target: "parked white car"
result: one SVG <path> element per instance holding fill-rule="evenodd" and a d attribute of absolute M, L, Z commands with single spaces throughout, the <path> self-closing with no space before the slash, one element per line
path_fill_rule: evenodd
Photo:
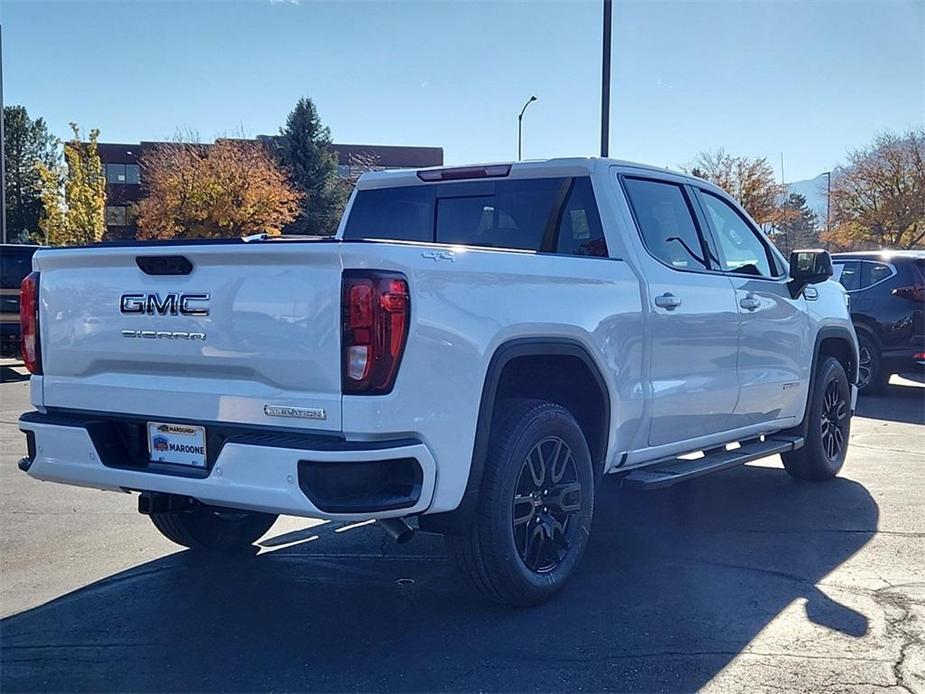
<path fill-rule="evenodd" d="M 705 180 L 613 159 L 575 159 L 364 174 L 334 239 L 293 238 L 117 244 L 38 251 L 23 289 L 24 350 L 35 409 L 19 419 L 29 447 L 20 467 L 37 479 L 140 494 L 139 507 L 169 539 L 194 549 L 233 552 L 248 548 L 283 514 L 339 520 L 375 519 L 399 540 L 412 535 L 406 520 L 445 535 L 450 554 L 471 584 L 493 600 L 514 605 L 541 602 L 561 587 L 579 563 L 591 526 L 596 490 L 603 473 L 620 475 L 625 486 L 654 489 L 779 452 L 791 477 L 813 480 L 831 479 L 843 465 L 856 395 L 857 346 L 842 286 L 831 280 L 831 260 L 825 251 L 795 252 L 788 263 L 735 201 Z"/>

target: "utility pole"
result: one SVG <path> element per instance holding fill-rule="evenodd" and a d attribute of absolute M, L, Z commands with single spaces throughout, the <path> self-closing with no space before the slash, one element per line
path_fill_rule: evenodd
<path fill-rule="evenodd" d="M 612 0 L 603 0 L 603 34 L 602 57 L 602 83 L 601 106 L 601 157 L 609 157 L 610 92 L 611 72 L 611 41 L 612 19 Z"/>

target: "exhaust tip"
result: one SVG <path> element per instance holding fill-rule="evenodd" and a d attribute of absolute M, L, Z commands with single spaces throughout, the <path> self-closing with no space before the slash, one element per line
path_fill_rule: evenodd
<path fill-rule="evenodd" d="M 387 519 L 380 519 L 375 522 L 380 527 L 399 544 L 404 544 L 410 541 L 415 536 L 415 531 L 403 518 L 391 518 Z"/>

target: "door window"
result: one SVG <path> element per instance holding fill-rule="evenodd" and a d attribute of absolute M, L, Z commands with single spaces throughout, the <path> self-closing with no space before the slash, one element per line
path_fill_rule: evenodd
<path fill-rule="evenodd" d="M 704 270 L 709 268 L 702 242 L 682 187 L 672 183 L 632 178 L 624 178 L 624 186 L 644 243 L 650 254 L 671 267 L 679 269 Z"/>
<path fill-rule="evenodd" d="M 853 291 L 860 288 L 860 263 L 851 260 L 850 262 L 836 263 L 833 268 L 834 272 L 833 275 L 836 280 L 841 283 L 847 291 Z"/>
<path fill-rule="evenodd" d="M 724 270 L 728 272 L 771 278 L 775 275 L 774 268 L 768 248 L 756 232 L 732 206 L 720 198 L 706 191 L 701 191 L 701 198 L 705 212 L 724 257 Z"/>

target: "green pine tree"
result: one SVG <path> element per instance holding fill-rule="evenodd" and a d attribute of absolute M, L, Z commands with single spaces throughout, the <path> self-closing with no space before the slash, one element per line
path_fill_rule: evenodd
<path fill-rule="evenodd" d="M 39 237 L 39 223 L 42 213 L 42 202 L 41 198 L 42 182 L 38 166 L 53 167 L 57 159 L 56 142 L 54 136 L 50 134 L 43 118 L 31 119 L 23 106 L 14 105 L 3 107 L 4 127 L 4 143 L 6 170 L 5 193 L 7 220 L 7 238 L 14 242 L 26 242 Z"/>
<path fill-rule="evenodd" d="M 310 98 L 303 96 L 289 114 L 276 142 L 277 151 L 281 162 L 288 172 L 291 182 L 303 195 L 298 218 L 286 227 L 284 234 L 333 235 L 336 231 L 344 203 L 344 187 L 337 177 L 337 156 L 331 147 L 330 130 L 322 124 L 318 111 Z"/>
<path fill-rule="evenodd" d="M 776 244 L 780 250 L 786 254 L 795 249 L 816 247 L 820 244 L 817 215 L 807 205 L 805 196 L 791 192 L 781 206 L 781 221 L 774 227 L 773 236 Z"/>

